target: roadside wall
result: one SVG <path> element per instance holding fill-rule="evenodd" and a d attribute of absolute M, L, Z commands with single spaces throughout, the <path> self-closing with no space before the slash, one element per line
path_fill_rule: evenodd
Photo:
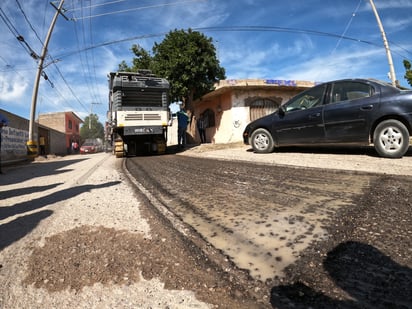
<path fill-rule="evenodd" d="M 28 141 L 29 133 L 28 131 L 29 127 L 29 121 L 26 119 L 10 113 L 0 108 L 0 113 L 5 116 L 8 120 L 8 126 L 3 127 L 2 131 L 1 158 L 2 162 L 9 161 L 18 160 L 22 160 L 27 158 L 27 153 L 26 142 Z M 35 134 L 35 138 L 37 139 L 37 134 Z"/>
<path fill-rule="evenodd" d="M 4 163 L 10 161 L 18 161 L 27 159 L 27 149 L 26 144 L 29 137 L 29 120 L 8 112 L 0 108 L 0 113 L 8 119 L 8 126 L 2 128 L 1 161 Z M 47 127 L 39 125 L 40 126 L 35 126 L 34 138 L 39 146 L 39 136 L 38 132 L 44 136 L 46 140 L 46 154 L 51 154 L 62 155 L 66 154 L 66 149 L 65 134 Z"/>

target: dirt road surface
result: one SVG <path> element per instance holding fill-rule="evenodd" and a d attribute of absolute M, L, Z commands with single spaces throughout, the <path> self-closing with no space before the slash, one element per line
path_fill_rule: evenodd
<path fill-rule="evenodd" d="M 195 237 L 190 228 L 184 225 L 180 227 L 181 233 L 174 232 L 178 221 L 173 224 L 161 219 L 150 201 L 131 185 L 121 170 L 121 161 L 107 154 L 53 158 L 21 167 L 6 167 L 0 181 L 0 308 L 250 308 L 328 307 L 355 308 L 409 308 L 412 303 L 410 289 L 412 280 L 411 267 L 411 180 L 412 168 L 411 155 L 399 160 L 380 159 L 368 154 L 314 153 L 300 152 L 294 153 L 282 152 L 269 155 L 259 155 L 259 164 L 282 165 L 294 165 L 349 169 L 350 164 L 356 169 L 383 173 L 361 191 L 353 205 L 336 214 L 324 228 L 329 236 L 308 246 L 294 263 L 285 270 L 285 276 L 265 284 L 255 280 L 201 239 Z M 182 155 L 216 157 L 226 160 L 256 160 L 256 156 L 243 146 L 219 149 L 202 146 L 185 151 Z M 401 178 L 395 174 L 407 175 Z"/>

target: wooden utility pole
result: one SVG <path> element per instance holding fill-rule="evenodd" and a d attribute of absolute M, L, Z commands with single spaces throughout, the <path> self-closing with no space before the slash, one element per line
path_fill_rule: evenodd
<path fill-rule="evenodd" d="M 384 29 L 382 24 L 378 13 L 374 3 L 373 0 L 370 0 L 370 3 L 377 20 L 381 33 L 388 60 L 390 72 L 389 72 L 391 80 L 393 86 L 397 87 L 397 81 L 396 77 L 392 58 L 391 53 L 389 46 Z"/>
<path fill-rule="evenodd" d="M 29 124 L 29 139 L 27 142 L 27 151 L 29 156 L 36 156 L 38 152 L 37 149 L 37 141 L 34 140 L 34 133 L 35 117 L 37 100 L 39 84 L 41 76 L 42 76 L 44 60 L 45 60 L 47 53 L 48 44 L 50 40 L 53 29 L 57 20 L 57 18 L 60 13 L 63 6 L 64 0 L 60 0 L 60 4 L 57 8 L 52 4 L 56 8 L 56 12 L 53 18 L 46 37 L 39 60 L 38 67 L 33 89 L 31 107 L 30 117 Z"/>

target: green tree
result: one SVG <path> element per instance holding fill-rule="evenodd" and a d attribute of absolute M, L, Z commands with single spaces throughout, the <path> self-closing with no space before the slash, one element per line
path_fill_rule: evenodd
<path fill-rule="evenodd" d="M 83 125 L 80 129 L 80 134 L 82 141 L 89 139 L 99 138 L 103 139 L 104 137 L 104 128 L 102 124 L 98 121 L 99 119 L 97 115 L 95 114 L 91 114 L 88 116 L 86 116 Z"/>
<path fill-rule="evenodd" d="M 133 44 L 131 50 L 135 56 L 132 61 L 133 64 L 130 68 L 124 60 L 119 64 L 118 71 L 123 72 L 136 72 L 140 69 L 152 69 L 152 66 L 153 58 L 148 51 L 147 51 L 140 46 L 135 44 Z"/>
<path fill-rule="evenodd" d="M 225 79 L 225 70 L 220 65 L 216 55 L 216 50 L 211 39 L 199 32 L 189 29 L 188 31 L 182 30 L 175 30 L 168 33 L 163 41 L 159 44 L 155 43 L 153 50 L 154 55 L 153 58 L 152 69 L 155 74 L 166 77 L 171 84 L 171 97 L 172 101 L 183 101 L 186 107 L 192 111 L 192 101 L 213 90 L 214 83 L 221 79 Z"/>
<path fill-rule="evenodd" d="M 133 60 L 133 64 L 130 68 L 124 60 L 119 66 L 119 71 L 124 71 L 135 72 L 139 69 L 149 69 L 158 76 L 166 78 L 171 85 L 170 94 L 172 101 L 183 101 L 187 109 L 192 110 L 192 101 L 213 90 L 214 85 L 218 80 L 225 79 L 225 70 L 221 67 L 217 58 L 215 46 L 213 44 L 212 39 L 205 36 L 199 32 L 190 30 L 180 30 L 170 31 L 162 42 L 153 46 L 153 56 L 141 47 L 137 45 L 133 45 L 131 49 L 136 57 Z"/>
<path fill-rule="evenodd" d="M 404 60 L 403 62 L 406 72 L 404 76 L 404 77 L 407 81 L 409 84 L 410 85 L 412 86 L 412 73 L 411 64 L 408 60 Z"/>

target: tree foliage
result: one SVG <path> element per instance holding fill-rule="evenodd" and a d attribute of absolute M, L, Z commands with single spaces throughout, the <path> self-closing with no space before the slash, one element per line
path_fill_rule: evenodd
<path fill-rule="evenodd" d="M 404 60 L 403 62 L 406 72 L 404 76 L 404 77 L 411 86 L 412 86 L 412 68 L 411 64 L 408 60 Z"/>
<path fill-rule="evenodd" d="M 127 71 L 136 71 L 139 69 L 151 69 L 154 74 L 168 79 L 171 85 L 170 96 L 172 101 L 180 101 L 184 102 L 187 108 L 192 110 L 191 102 L 212 90 L 215 82 L 225 78 L 225 70 L 220 66 L 212 40 L 199 32 L 189 29 L 188 31 L 182 30 L 175 30 L 169 32 L 161 43 L 155 43 L 152 49 L 153 56 L 139 46 L 133 45 L 132 50 L 136 57 L 133 60 L 133 66 L 129 68 L 124 61 L 119 65 L 119 69 Z"/>
<path fill-rule="evenodd" d="M 211 38 L 208 38 L 199 32 L 189 29 L 187 32 L 183 30 L 175 30 L 168 33 L 163 41 L 159 44 L 155 43 L 153 48 L 154 56 L 154 71 L 158 74 L 167 78 L 171 84 L 171 96 L 172 100 L 182 100 L 190 110 L 191 101 L 199 97 L 212 90 L 215 82 L 225 78 L 225 70 L 220 66 L 216 55 L 216 51 Z"/>
<path fill-rule="evenodd" d="M 80 129 L 80 135 L 82 140 L 98 138 L 104 139 L 104 128 L 102 124 L 98 121 L 99 119 L 97 115 L 98 114 L 91 114 L 88 116 L 86 116 L 83 125 Z"/>
<path fill-rule="evenodd" d="M 136 72 L 140 69 L 152 69 L 152 66 L 153 58 L 150 54 L 150 53 L 140 46 L 135 44 L 133 44 L 131 48 L 131 50 L 135 56 L 132 61 L 133 64 L 130 68 L 124 60 L 119 64 L 118 71 L 123 72 Z"/>

